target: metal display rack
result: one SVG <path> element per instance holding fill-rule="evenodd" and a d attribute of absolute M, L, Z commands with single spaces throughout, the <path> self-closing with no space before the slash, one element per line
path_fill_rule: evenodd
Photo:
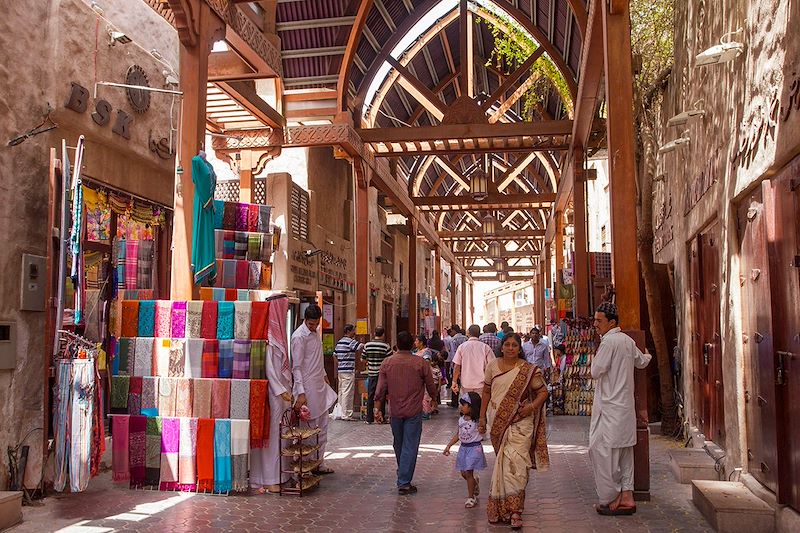
<path fill-rule="evenodd" d="M 282 467 L 281 474 L 280 495 L 297 495 L 301 497 L 306 493 L 319 485 L 321 477 L 312 473 L 323 463 L 320 453 L 319 435 L 321 430 L 317 427 L 312 426 L 309 422 L 300 420 L 296 412 L 290 408 L 283 413 L 280 425 L 280 435 L 282 440 L 289 441 L 288 445 L 281 448 L 281 457 L 292 458 L 288 470 Z M 312 454 L 315 458 L 311 459 Z"/>

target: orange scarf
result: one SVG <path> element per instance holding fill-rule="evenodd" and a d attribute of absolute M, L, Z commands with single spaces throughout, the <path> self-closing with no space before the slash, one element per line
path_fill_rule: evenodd
<path fill-rule="evenodd" d="M 214 472 L 214 439 L 215 423 L 214 419 L 202 418 L 198 420 L 197 439 L 197 450 L 196 454 L 198 483 L 197 488 L 198 492 L 213 492 Z"/>

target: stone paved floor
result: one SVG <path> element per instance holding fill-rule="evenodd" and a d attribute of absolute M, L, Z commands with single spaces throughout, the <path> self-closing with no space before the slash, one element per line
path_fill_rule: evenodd
<path fill-rule="evenodd" d="M 413 531 L 460 532 L 508 531 L 508 526 L 487 526 L 484 495 L 476 509 L 464 509 L 466 485 L 454 469 L 454 456 L 444 457 L 440 452 L 455 430 L 455 411 L 445 407 L 439 416 L 425 423 L 415 480 L 420 492 L 411 496 L 398 496 L 394 487 L 395 462 L 391 449 L 391 433 L 388 426 L 369 426 L 354 422 L 331 422 L 329 465 L 336 469 L 336 474 L 324 478 L 321 486 L 306 498 L 252 495 L 227 497 L 136 491 L 113 486 L 108 472 L 95 479 L 84 494 L 49 496 L 42 507 L 25 507 L 23 523 L 10 530 L 14 533 L 51 531 L 99 533 L 109 531 L 189 531 L 352 532 L 409 532 Z M 598 531 L 605 533 L 622 532 L 712 531 L 692 504 L 690 487 L 677 484 L 669 472 L 666 451 L 677 444 L 653 435 L 651 443 L 652 502 L 639 503 L 639 512 L 633 517 L 600 517 L 591 509 L 596 497 L 586 446 L 588 438 L 588 417 L 558 417 L 548 419 L 551 469 L 543 474 L 533 473 L 528 488 L 525 515 L 525 531 L 548 531 L 576 533 Z M 490 469 L 481 475 L 485 494 L 488 490 Z M 486 448 L 491 470 L 494 456 L 487 442 Z"/>

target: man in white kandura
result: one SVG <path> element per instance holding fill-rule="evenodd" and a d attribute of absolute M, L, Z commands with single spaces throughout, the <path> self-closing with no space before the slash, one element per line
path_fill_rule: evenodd
<path fill-rule="evenodd" d="M 319 442 L 320 448 L 318 457 L 323 458 L 327 441 L 328 418 L 328 412 L 337 400 L 337 393 L 331 388 L 325 371 L 322 344 L 317 329 L 320 325 L 322 312 L 318 305 L 312 304 L 306 308 L 304 315 L 304 322 L 293 334 L 291 338 L 292 372 L 294 379 L 295 410 L 299 411 L 304 404 L 308 407 L 311 416 L 310 425 L 320 427 Z M 321 464 L 314 473 L 323 474 L 333 473 L 333 470 Z"/>
<path fill-rule="evenodd" d="M 636 442 L 636 420 L 634 400 L 634 368 L 645 368 L 651 360 L 651 355 L 640 351 L 631 337 L 622 332 L 618 324 L 619 318 L 616 305 L 605 301 L 598 308 L 595 314 L 594 323 L 602 339 L 591 365 L 591 376 L 596 381 L 589 437 L 589 454 L 592 461 L 599 503 L 595 508 L 599 514 L 611 516 L 622 515 L 632 515 L 637 511 L 633 497 L 633 484 L 634 470 L 633 447 Z"/>

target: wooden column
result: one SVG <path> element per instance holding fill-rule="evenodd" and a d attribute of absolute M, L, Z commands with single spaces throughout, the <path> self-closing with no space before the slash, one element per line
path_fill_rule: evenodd
<path fill-rule="evenodd" d="M 564 219 L 563 212 L 558 211 L 555 213 L 556 221 L 556 230 L 553 248 L 555 256 L 555 274 L 552 284 L 554 296 L 553 296 L 557 311 L 555 317 L 559 316 L 558 308 L 561 280 L 561 272 L 564 267 L 564 245 L 563 241 L 564 223 Z"/>
<path fill-rule="evenodd" d="M 586 210 L 585 175 L 582 150 L 576 150 L 573 168 L 575 169 L 573 208 L 575 257 L 574 262 L 575 306 L 577 317 L 587 317 L 591 315 L 590 304 L 590 273 L 587 232 Z"/>
<path fill-rule="evenodd" d="M 607 128 L 611 222 L 612 260 L 613 276 L 621 327 L 629 332 L 642 349 L 644 338 L 641 329 L 639 274 L 637 255 L 636 173 L 634 151 L 633 102 L 629 0 L 616 0 L 612 8 L 605 2 L 601 2 L 603 13 L 605 79 L 608 110 Z M 649 499 L 650 478 L 649 471 L 649 442 L 647 408 L 647 384 L 644 371 L 636 371 L 636 384 L 635 395 L 637 418 L 637 443 L 634 450 L 635 470 L 634 486 L 637 499 Z"/>
<path fill-rule="evenodd" d="M 475 319 L 474 289 L 474 284 L 470 282 L 468 286 L 469 288 L 469 295 L 468 300 L 469 298 L 470 318 L 470 323 L 474 323 Z"/>
<path fill-rule="evenodd" d="M 358 160 L 353 165 L 356 182 L 355 186 L 356 204 L 355 230 L 356 276 L 356 319 L 367 322 L 367 332 L 372 331 L 369 322 L 370 311 L 369 306 L 369 190 L 368 181 L 362 161 Z"/>
<path fill-rule="evenodd" d="M 417 316 L 418 312 L 417 289 L 417 234 L 418 222 L 413 217 L 409 217 L 407 222 L 409 235 L 408 252 L 408 269 L 409 283 L 408 290 L 409 294 L 408 301 L 408 323 L 409 333 L 416 336 L 419 332 L 419 328 Z"/>
<path fill-rule="evenodd" d="M 252 203 L 253 197 L 253 169 L 256 164 L 254 160 L 254 155 L 252 150 L 241 150 L 240 155 L 240 169 L 239 173 L 240 179 L 239 201 L 243 203 Z"/>
<path fill-rule="evenodd" d="M 442 272 L 441 265 L 441 250 L 439 245 L 434 245 L 434 267 L 435 289 L 435 294 L 437 301 L 435 320 L 435 328 L 441 332 L 442 328 L 442 311 L 441 307 L 442 303 L 442 283 L 441 276 Z"/>
<path fill-rule="evenodd" d="M 456 270 L 455 263 L 451 261 L 450 265 L 451 290 L 451 312 L 450 323 L 445 325 L 445 328 L 457 323 L 456 320 L 457 305 L 456 278 L 457 273 Z"/>
<path fill-rule="evenodd" d="M 469 324 L 467 324 L 467 315 L 466 294 L 467 290 L 466 283 L 466 278 L 465 274 L 461 274 L 461 288 L 462 286 L 461 295 L 461 315 L 462 319 L 460 324 L 465 331 Z"/>
<path fill-rule="evenodd" d="M 199 289 L 194 286 L 191 265 L 194 190 L 191 171 L 191 160 L 203 146 L 206 122 L 206 89 L 208 77 L 208 58 L 216 35 L 224 35 L 224 24 L 211 10 L 206 2 L 194 0 L 191 16 L 195 18 L 196 24 L 178 28 L 180 40 L 179 60 L 180 88 L 183 93 L 178 154 L 182 172 L 179 167 L 176 179 L 176 192 L 174 202 L 173 234 L 172 239 L 173 244 L 170 298 L 178 300 L 190 300 L 199 295 Z M 171 2 L 171 7 L 182 11 L 177 2 Z"/>
<path fill-rule="evenodd" d="M 550 290 L 551 296 L 553 293 L 552 276 L 551 272 L 552 266 L 552 246 L 550 243 L 546 243 L 544 256 L 543 279 L 542 295 L 543 307 L 544 323 L 549 325 L 550 319 L 547 309 L 547 301 L 544 294 L 544 289 L 546 288 Z"/>
<path fill-rule="evenodd" d="M 547 322 L 544 307 L 544 270 L 543 266 L 544 262 L 539 263 L 535 280 L 534 292 L 535 296 L 534 301 L 534 310 L 535 322 L 544 327 Z"/>

